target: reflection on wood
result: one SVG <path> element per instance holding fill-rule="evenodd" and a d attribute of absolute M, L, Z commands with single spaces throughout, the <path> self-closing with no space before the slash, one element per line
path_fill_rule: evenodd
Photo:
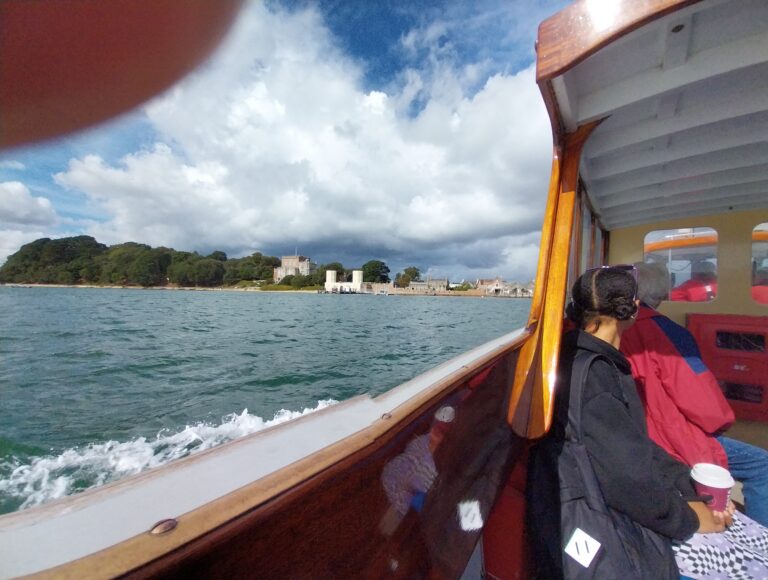
<path fill-rule="evenodd" d="M 551 250 L 557 209 L 558 195 L 560 185 L 561 153 L 556 147 L 553 151 L 552 165 L 546 209 L 542 229 L 542 233 L 535 284 L 534 288 L 542 291 L 536 291 L 533 297 L 528 325 L 529 327 L 541 319 L 544 300 L 544 288 L 546 287 Z"/>
<path fill-rule="evenodd" d="M 507 353 L 470 378 L 463 378 L 436 400 L 364 449 L 265 504 L 237 518 L 169 555 L 128 575 L 135 577 L 240 577 L 281 578 L 382 577 L 406 578 L 421 577 L 447 578 L 458 577 L 466 565 L 492 507 L 524 443 L 511 434 L 504 417 L 510 381 L 517 358 L 517 351 Z"/>
<path fill-rule="evenodd" d="M 656 18 L 690 4 L 693 4 L 701 0 L 612 0 L 613 6 L 608 6 L 604 3 L 584 0 L 573 3 L 540 24 L 537 45 L 537 80 L 550 79 L 557 76 L 599 50 L 602 46 Z"/>
<path fill-rule="evenodd" d="M 542 312 L 531 340 L 527 341 L 521 352 L 521 360 L 515 374 L 512 399 L 508 412 L 508 420 L 517 434 L 523 437 L 534 438 L 543 436 L 549 428 L 551 422 L 557 364 L 559 350 L 573 228 L 579 162 L 583 146 L 588 137 L 601 121 L 596 121 L 583 126 L 562 139 L 565 146 L 562 159 L 562 168 L 553 163 L 553 174 L 550 187 L 557 183 L 555 188 L 550 189 L 548 207 L 554 206 L 555 212 L 552 228 L 552 239 L 548 246 L 542 245 L 539 268 L 546 270 L 545 285 L 536 288 L 535 304 L 537 300 L 543 301 Z M 522 406 L 516 404 L 524 394 L 530 398 L 530 405 Z"/>
<path fill-rule="evenodd" d="M 555 242 L 553 243 L 549 278 L 546 290 L 545 305 L 541 338 L 541 368 L 536 370 L 541 382 L 539 389 L 534 391 L 531 403 L 531 415 L 527 432 L 528 437 L 535 438 L 543 436 L 548 430 L 552 421 L 556 373 L 559 354 L 567 282 L 572 246 L 571 234 L 574 227 L 574 210 L 576 203 L 579 164 L 583 147 L 588 137 L 601 121 L 596 121 L 580 127 L 574 132 L 566 136 L 555 232 Z"/>
<path fill-rule="evenodd" d="M 539 367 L 538 358 L 538 347 L 541 328 L 540 321 L 543 315 L 545 292 L 548 274 L 560 183 L 560 173 L 561 157 L 558 149 L 554 147 L 547 203 L 543 225 L 534 295 L 529 316 L 528 327 L 532 332 L 531 337 L 522 346 L 513 379 L 512 389 L 507 411 L 507 421 L 517 434 L 527 433 L 529 406 L 533 391 L 533 375 Z"/>

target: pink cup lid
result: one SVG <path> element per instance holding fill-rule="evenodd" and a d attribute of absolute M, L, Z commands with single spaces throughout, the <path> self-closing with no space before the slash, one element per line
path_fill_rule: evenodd
<path fill-rule="evenodd" d="M 714 464 L 704 463 L 696 463 L 691 470 L 691 476 L 693 480 L 704 485 L 715 488 L 729 488 L 733 486 L 735 482 L 728 470 Z"/>

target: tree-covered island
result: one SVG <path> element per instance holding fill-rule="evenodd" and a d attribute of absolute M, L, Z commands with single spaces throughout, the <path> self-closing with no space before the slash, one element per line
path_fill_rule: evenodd
<path fill-rule="evenodd" d="M 258 284 L 263 287 L 273 284 L 273 269 L 281 264 L 280 258 L 256 252 L 247 257 L 231 259 L 223 251 L 215 251 L 206 256 L 193 252 L 188 252 L 131 242 L 110 246 L 100 243 L 92 237 L 84 235 L 57 239 L 42 238 L 23 246 L 0 267 L 0 283 L 161 287 L 167 286 L 186 287 L 214 287 Z M 339 281 L 351 277 L 351 271 L 338 262 L 321 265 L 309 275 L 287 276 L 280 281 L 280 286 L 296 288 L 320 287 L 324 284 L 327 270 L 336 270 Z M 362 266 L 365 282 L 389 282 L 389 269 L 383 262 L 372 260 Z"/>

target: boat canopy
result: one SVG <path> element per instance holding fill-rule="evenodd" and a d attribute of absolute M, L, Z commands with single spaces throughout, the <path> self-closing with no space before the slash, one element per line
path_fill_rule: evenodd
<path fill-rule="evenodd" d="M 578 2 L 541 24 L 538 48 L 540 57 L 537 75 L 556 130 L 566 134 L 592 122 L 601 121 L 584 146 L 578 172 L 602 226 L 609 230 L 687 216 L 716 214 L 765 207 L 768 194 L 768 2 L 760 0 L 682 2 L 655 0 L 649 4 L 658 4 L 649 20 L 647 3 L 611 2 L 588 0 Z M 579 37 L 591 38 L 602 37 L 602 44 L 579 47 Z M 563 47 L 563 35 L 566 28 L 570 38 Z"/>

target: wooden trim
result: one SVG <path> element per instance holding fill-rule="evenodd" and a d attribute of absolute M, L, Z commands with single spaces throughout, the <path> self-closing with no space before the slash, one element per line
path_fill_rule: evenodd
<path fill-rule="evenodd" d="M 558 164 L 556 175 L 554 165 L 547 210 L 554 205 L 556 213 L 553 224 L 544 223 L 552 228 L 550 243 L 541 247 L 539 269 L 544 269 L 545 286 L 538 286 L 538 277 L 535 297 L 542 303 L 543 311 L 530 340 L 523 345 L 516 369 L 507 415 L 508 422 L 518 435 L 530 438 L 542 437 L 548 430 L 551 423 L 555 381 L 559 351 L 573 227 L 579 164 L 582 148 L 588 137 L 601 121 L 596 121 L 581 127 L 565 138 L 562 172 Z M 525 409 L 517 403 L 526 396 L 530 401 L 529 408 Z M 554 194 L 557 200 L 551 199 Z"/>
<path fill-rule="evenodd" d="M 562 149 L 563 143 L 562 139 L 565 132 L 565 128 L 562 122 L 559 105 L 551 81 L 547 80 L 543 80 L 537 83 L 549 117 L 553 135 L 553 144 L 555 149 L 562 153 Z"/>
<path fill-rule="evenodd" d="M 590 243 L 588 263 L 588 267 L 594 266 L 596 262 L 596 241 L 598 224 L 595 215 L 591 211 L 590 216 Z"/>
<path fill-rule="evenodd" d="M 547 284 L 549 264 L 554 231 L 560 183 L 561 151 L 554 146 L 547 202 L 543 224 L 537 272 L 527 330 L 533 333 L 529 340 L 522 346 L 516 367 L 507 413 L 507 420 L 510 425 L 517 425 L 516 433 L 525 433 L 527 421 L 527 407 L 520 404 L 530 396 L 531 381 L 528 380 L 529 375 L 536 367 L 537 347 L 541 328 L 539 322 L 543 315 L 545 290 Z M 520 417 L 516 418 L 519 409 Z M 523 425 L 518 425 L 522 420 Z"/>
<path fill-rule="evenodd" d="M 587 188 L 583 181 L 579 180 L 579 195 L 582 201 L 586 204 L 589 211 L 589 250 L 585 267 L 590 268 L 595 265 L 601 263 L 601 256 L 598 256 L 597 239 L 597 230 L 603 230 L 600 220 L 591 201 L 587 192 Z"/>
<path fill-rule="evenodd" d="M 560 152 L 556 147 L 553 151 L 552 164 L 547 203 L 543 222 L 538 263 L 534 289 L 534 294 L 529 315 L 528 328 L 536 324 L 541 317 L 543 306 L 543 292 L 539 290 L 545 287 L 547 280 L 549 257 L 553 240 L 553 232 L 557 206 L 560 169 Z"/>
<path fill-rule="evenodd" d="M 649 242 L 644 244 L 644 252 L 646 253 L 654 251 L 670 249 L 694 247 L 712 245 L 718 244 L 718 235 L 707 235 L 701 236 Z M 761 242 L 768 241 L 768 231 L 752 231 L 752 242 Z"/>
<path fill-rule="evenodd" d="M 386 440 L 377 441 L 376 451 L 348 457 L 333 470 L 327 470 L 266 505 L 242 515 L 159 562 L 136 571 L 130 577 L 167 576 L 188 578 L 231 577 L 298 578 L 329 577 L 402 577 L 459 578 L 481 533 L 460 528 L 456 512 L 459 502 L 475 498 L 486 515 L 506 480 L 507 467 L 519 457 L 523 442 L 510 436 L 501 411 L 507 378 L 515 363 L 517 352 L 510 352 L 469 382 L 461 384 L 436 402 L 437 406 L 448 404 L 456 409 L 456 420 L 438 448 L 433 450 L 433 460 L 439 476 L 432 484 L 421 508 L 411 509 L 394 531 L 392 527 L 381 528 L 387 504 L 382 487 L 385 466 L 424 433 L 425 422 L 431 423 L 435 405 L 404 427 L 390 430 Z"/>
<path fill-rule="evenodd" d="M 579 269 L 586 266 L 581 264 L 582 254 L 582 243 L 583 233 L 582 222 L 584 213 L 583 196 L 583 191 L 581 187 L 577 187 L 576 197 L 574 205 L 574 211 L 571 244 L 575 251 L 575 260 L 571 259 L 568 271 L 568 279 L 573 280 L 575 275 L 578 275 Z"/>
<path fill-rule="evenodd" d="M 344 470 L 352 458 L 361 460 L 389 440 L 395 432 L 406 428 L 409 422 L 456 388 L 488 366 L 519 349 L 529 338 L 527 331 L 512 342 L 489 352 L 435 383 L 429 388 L 410 399 L 365 429 L 263 478 L 177 518 L 179 523 L 173 531 L 160 537 L 144 533 L 84 558 L 55 567 L 33 576 L 37 578 L 58 578 L 109 577 L 124 575 L 161 558 L 165 559 L 184 546 L 209 534 L 214 530 L 252 510 L 279 500 L 282 495 L 299 488 L 309 480 L 319 476 L 326 477 Z"/>
<path fill-rule="evenodd" d="M 681 248 L 705 246 L 710 245 L 716 245 L 718 240 L 718 235 L 708 235 L 704 236 L 669 240 L 664 240 L 655 242 L 651 242 L 644 244 L 644 253 L 661 250 Z"/>
<path fill-rule="evenodd" d="M 589 210 L 596 225 L 598 227 L 604 230 L 605 229 L 602 224 L 600 213 L 596 209 L 592 202 L 587 188 L 581 179 L 580 181 L 580 191 L 582 192 L 584 200 L 588 206 Z"/>
<path fill-rule="evenodd" d="M 531 410 L 531 424 L 528 430 L 529 437 L 537 437 L 546 433 L 549 429 L 552 417 L 556 374 L 558 365 L 567 281 L 567 271 L 571 247 L 567 234 L 573 228 L 574 209 L 578 184 L 578 172 L 582 149 L 588 137 L 601 121 L 597 121 L 581 127 L 566 138 L 566 150 L 562 176 L 561 199 L 558 205 L 558 220 L 556 237 L 553 253 L 554 276 L 548 284 L 542 342 L 542 366 L 541 371 L 542 389 L 532 401 Z"/>
<path fill-rule="evenodd" d="M 578 0 L 541 23 L 538 30 L 537 51 L 537 79 L 539 83 L 561 75 L 605 46 L 650 22 L 701 0 L 611 0 L 611 9 L 616 16 L 611 22 L 605 23 L 593 17 L 593 11 L 601 10 L 601 16 L 605 16 L 606 6 L 600 2 L 590 2 L 586 0 Z"/>

